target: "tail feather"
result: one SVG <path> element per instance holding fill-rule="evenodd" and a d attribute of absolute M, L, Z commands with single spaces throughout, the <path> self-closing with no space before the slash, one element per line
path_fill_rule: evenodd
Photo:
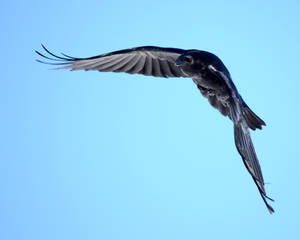
<path fill-rule="evenodd" d="M 244 115 L 248 125 L 252 130 L 255 130 L 256 128 L 261 129 L 263 128 L 261 127 L 266 125 L 264 121 L 260 118 L 246 105 L 243 109 L 244 109 Z"/>
<path fill-rule="evenodd" d="M 236 123 L 234 126 L 234 134 L 236 147 L 243 160 L 244 163 L 247 169 L 251 175 L 259 191 L 262 198 L 270 213 L 274 213 L 274 210 L 268 203 L 266 199 L 272 200 L 266 194 L 264 187 L 264 181 L 260 166 L 251 138 L 250 133 L 248 129 L 248 126 L 244 126 L 243 123 Z"/>

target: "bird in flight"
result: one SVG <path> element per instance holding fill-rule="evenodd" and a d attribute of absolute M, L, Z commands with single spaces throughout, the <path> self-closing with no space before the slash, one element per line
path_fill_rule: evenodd
<path fill-rule="evenodd" d="M 193 50 L 187 50 L 175 48 L 167 48 L 151 46 L 147 46 L 132 48 L 121 50 L 86 58 L 76 58 L 63 54 L 59 56 L 52 53 L 42 45 L 45 53 L 36 51 L 37 54 L 51 62 L 36 60 L 39 62 L 59 66 L 59 69 L 82 70 L 96 70 L 102 72 L 123 72 L 131 74 L 142 74 L 147 76 L 162 77 L 166 78 L 173 77 L 178 77 L 191 78 L 198 88 L 203 96 L 208 99 L 209 103 L 224 115 L 229 117 L 233 123 L 235 144 L 246 168 L 254 181 L 265 204 L 270 213 L 274 213 L 273 209 L 266 200 L 274 201 L 267 196 L 264 186 L 264 181 L 260 165 L 251 138 L 249 130 L 261 129 L 265 122 L 252 111 L 244 101 L 238 92 L 232 80 L 229 72 L 221 60 L 215 55 L 210 52 L 192 49 Z"/>

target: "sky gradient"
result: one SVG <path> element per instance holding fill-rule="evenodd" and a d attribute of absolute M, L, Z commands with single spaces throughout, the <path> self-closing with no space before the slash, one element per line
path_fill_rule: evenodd
<path fill-rule="evenodd" d="M 0 224 L 0 239 L 6 240 L 101 239 L 105 240 L 228 239 L 300 239 L 299 147 L 300 117 L 299 102 L 300 6 L 299 1 L 130 1 L 52 1 L 48 3 L 30 0 L 0 3 L 1 47 L 0 109 L 2 114 L 0 120 Z M 267 194 L 274 199 L 275 214 L 269 214 L 234 145 L 232 121 L 224 117 L 203 98 L 191 79 L 166 79 L 114 73 L 56 71 L 35 61 L 38 57 L 33 50 L 41 50 L 41 42 L 56 53 L 62 52 L 77 57 L 85 57 L 136 46 L 151 45 L 211 51 L 220 57 L 229 70 L 234 82 L 245 101 L 268 125 L 261 131 L 250 132 L 265 177 Z"/>

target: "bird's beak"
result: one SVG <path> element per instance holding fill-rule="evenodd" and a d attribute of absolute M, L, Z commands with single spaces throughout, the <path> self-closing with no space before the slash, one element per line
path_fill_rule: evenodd
<path fill-rule="evenodd" d="M 180 66 L 183 62 L 179 56 L 175 62 L 176 67 L 177 66 Z"/>

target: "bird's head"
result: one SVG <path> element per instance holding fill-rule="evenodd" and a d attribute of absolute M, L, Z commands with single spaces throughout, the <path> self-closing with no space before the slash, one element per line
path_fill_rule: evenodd
<path fill-rule="evenodd" d="M 211 53 L 205 51 L 193 50 L 189 50 L 184 53 L 177 58 L 175 64 L 179 67 L 187 74 L 191 76 L 195 76 L 206 72 L 209 65 L 213 65 L 214 66 L 218 69 L 226 69 L 226 68 L 222 62 L 218 57 Z"/>
<path fill-rule="evenodd" d="M 199 52 L 201 51 L 196 51 L 190 50 L 192 51 L 187 51 L 187 52 L 179 56 L 176 61 L 176 66 L 180 67 L 184 72 L 192 76 L 200 73 L 205 69 L 206 65 L 202 60 L 200 55 Z"/>

